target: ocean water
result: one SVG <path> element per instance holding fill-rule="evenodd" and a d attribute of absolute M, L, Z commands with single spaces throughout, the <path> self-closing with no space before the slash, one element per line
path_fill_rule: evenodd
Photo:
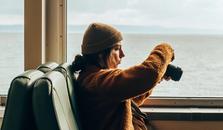
<path fill-rule="evenodd" d="M 13 33 L 1 32 L 0 35 L 0 77 L 0 95 L 4 95 L 7 94 L 9 86 L 12 79 L 16 76 L 20 74 L 24 71 L 24 37 L 23 33 Z"/>
<path fill-rule="evenodd" d="M 184 72 L 182 77 L 179 82 L 171 81 L 163 81 L 155 87 L 152 95 L 155 96 L 187 97 L 223 97 L 223 57 L 223 36 L 219 35 L 169 35 L 161 34 L 163 35 L 153 34 L 134 34 L 124 33 L 123 48 L 125 55 L 119 68 L 125 69 L 129 67 L 134 65 L 139 64 L 147 57 L 152 49 L 158 44 L 162 42 L 166 42 L 170 43 L 173 47 L 175 51 L 175 60 L 171 63 L 182 68 Z M 7 94 L 8 89 L 10 85 L 11 80 L 16 76 L 23 72 L 24 60 L 24 42 L 22 33 L 0 33 L 0 55 L 1 53 L 0 62 L 0 94 Z M 68 35 L 67 56 L 68 62 L 71 62 L 76 54 L 80 53 L 80 47 L 82 39 L 83 34 L 79 33 L 69 33 Z"/>

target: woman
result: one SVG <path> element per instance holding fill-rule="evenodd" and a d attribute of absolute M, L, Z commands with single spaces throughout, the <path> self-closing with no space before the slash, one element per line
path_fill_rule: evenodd
<path fill-rule="evenodd" d="M 78 91 L 78 104 L 80 108 L 81 121 L 84 130 L 145 130 L 147 129 L 143 118 L 134 113 L 136 112 L 134 106 L 138 106 L 142 105 L 144 100 L 151 94 L 151 90 L 162 80 L 168 64 L 174 59 L 174 52 L 169 44 L 163 43 L 156 46 L 148 56 L 148 58 L 140 64 L 126 69 L 118 69 L 117 66 L 121 63 L 121 59 L 125 56 L 121 46 L 122 37 L 120 32 L 111 26 L 101 23 L 91 23 L 84 34 L 82 46 L 82 55 L 77 55 L 73 63 L 74 71 L 79 71 L 78 84 L 79 84 Z"/>

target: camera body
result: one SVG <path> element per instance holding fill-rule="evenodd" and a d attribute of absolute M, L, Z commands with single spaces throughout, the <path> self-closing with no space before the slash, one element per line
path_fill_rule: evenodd
<path fill-rule="evenodd" d="M 179 81 L 180 80 L 183 73 L 182 69 L 179 67 L 175 66 L 171 64 L 169 64 L 166 71 L 164 75 L 168 77 L 172 77 L 170 78 L 174 81 Z"/>

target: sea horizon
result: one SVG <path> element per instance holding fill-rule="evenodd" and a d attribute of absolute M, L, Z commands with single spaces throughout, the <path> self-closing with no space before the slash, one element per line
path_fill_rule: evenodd
<path fill-rule="evenodd" d="M 175 52 L 175 59 L 173 64 L 182 68 L 184 72 L 182 78 L 179 82 L 169 81 L 168 82 L 164 81 L 156 87 L 154 91 L 152 96 L 183 97 L 223 97 L 223 81 L 221 80 L 223 73 L 223 63 L 222 59 L 223 51 L 223 35 L 193 34 L 148 34 L 126 33 L 124 31 L 123 36 L 124 37 L 123 44 L 123 48 L 126 55 L 123 59 L 121 65 L 120 63 L 120 68 L 125 69 L 134 65 L 139 64 L 145 59 L 153 48 L 155 46 L 161 42 L 167 42 L 171 44 L 174 48 Z M 6 95 L 11 81 L 15 76 L 17 76 L 23 72 L 24 65 L 23 61 L 24 57 L 23 52 L 24 34 L 20 32 L 12 32 L 14 33 L 6 32 L 0 32 L 0 41 L 1 39 L 0 48 L 0 52 L 2 57 L 0 59 L 0 71 L 2 74 L 0 77 L 0 95 Z M 75 32 L 70 33 L 68 32 L 67 48 L 68 62 L 70 63 L 76 54 L 80 52 L 80 46 L 83 36 L 83 32 L 79 33 Z"/>
<path fill-rule="evenodd" d="M 112 25 L 115 27 L 121 32 L 123 33 L 134 34 L 150 34 L 159 35 L 157 34 L 164 35 L 223 35 L 223 30 L 209 29 L 202 29 L 184 28 L 171 28 L 159 26 L 152 26 L 134 25 Z M 13 25 L 6 25 L 0 24 L 0 32 L 3 33 L 10 33 L 14 32 L 20 33 L 24 33 L 24 25 L 17 24 Z M 67 32 L 70 33 L 84 33 L 88 25 L 68 25 L 67 28 Z"/>

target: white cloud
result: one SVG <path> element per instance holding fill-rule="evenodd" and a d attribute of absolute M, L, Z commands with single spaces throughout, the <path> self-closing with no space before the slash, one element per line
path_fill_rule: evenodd
<path fill-rule="evenodd" d="M 140 21 L 139 16 L 137 19 L 137 17 L 139 13 L 137 10 L 131 9 L 122 9 L 118 10 L 109 10 L 99 14 L 97 13 L 86 13 L 70 14 L 68 19 L 70 24 L 88 24 L 94 21 L 98 21 L 115 24 L 121 24 L 119 25 L 128 24 L 126 25 L 130 24 L 131 25 L 136 24 L 136 25 L 140 23 L 141 19 Z M 136 19 L 133 18 L 136 17 Z"/>
<path fill-rule="evenodd" d="M 67 17 L 72 17 L 72 20 L 68 23 L 79 24 L 87 24 L 93 21 L 98 21 L 110 23 L 115 24 L 140 25 L 155 26 L 161 26 L 173 28 L 177 27 L 192 28 L 223 29 L 223 24 L 222 26 L 223 20 L 223 8 L 220 6 L 223 5 L 223 1 L 219 0 L 186 0 L 182 1 L 176 0 L 170 0 L 166 1 L 162 0 L 158 0 L 154 1 L 150 0 L 131 0 L 125 1 L 125 7 L 122 0 L 121 5 L 117 5 L 113 4 L 118 2 L 115 0 L 113 2 L 109 2 L 110 6 L 106 6 L 107 8 L 102 7 L 98 6 L 90 6 L 91 8 L 89 11 L 86 8 L 82 13 L 79 9 L 76 13 L 74 8 L 73 15 Z M 92 8 L 99 8 L 96 12 Z M 97 5 L 97 3 L 94 4 Z"/>
<path fill-rule="evenodd" d="M 24 24 L 24 17 L 21 15 L 0 15 L 0 24 L 7 25 L 22 24 Z"/>
<path fill-rule="evenodd" d="M 189 28 L 223 29 L 223 7 L 222 9 L 223 1 L 221 0 L 120 0 L 106 0 L 108 1 L 100 0 L 95 1 L 89 0 L 68 0 L 68 20 L 69 24 L 88 24 L 93 21 L 97 21 L 104 22 L 112 24 L 119 24 L 153 26 L 160 26 L 172 28 L 180 27 Z M 23 24 L 23 18 L 24 2 L 21 2 L 21 0 L 12 0 L 8 1 L 2 1 L 3 3 L 0 7 L 0 24 Z"/>
<path fill-rule="evenodd" d="M 2 15 L 9 14 L 7 15 L 12 15 L 12 14 L 16 15 L 20 14 L 18 15 L 23 15 L 24 9 L 24 1 L 26 0 L 1 0 L 0 9 L 0 16 Z"/>

